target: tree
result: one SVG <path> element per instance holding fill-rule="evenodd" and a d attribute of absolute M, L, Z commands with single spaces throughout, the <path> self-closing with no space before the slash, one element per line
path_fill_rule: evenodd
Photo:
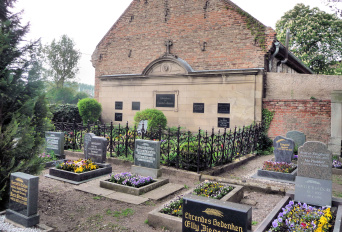
<path fill-rule="evenodd" d="M 48 66 L 49 66 L 48 71 L 48 76 L 51 77 L 55 84 L 55 88 L 63 88 L 64 84 L 67 80 L 71 80 L 75 78 L 79 70 L 78 67 L 78 62 L 81 56 L 80 51 L 76 50 L 74 41 L 67 36 L 68 35 L 63 35 L 59 41 L 53 40 L 49 46 L 48 44 L 45 48 L 46 57 Z"/>
<path fill-rule="evenodd" d="M 148 125 L 147 129 L 150 130 L 157 130 L 160 125 L 162 129 L 165 129 L 167 124 L 167 119 L 164 114 L 161 110 L 153 109 L 146 109 L 142 111 L 136 113 L 134 117 L 136 127 L 137 125 L 138 127 L 139 122 L 143 120 L 148 120 Z"/>
<path fill-rule="evenodd" d="M 334 11 L 336 16 L 340 18 L 342 18 L 342 2 L 340 1 L 323 0 L 322 1 L 326 6 L 330 7 L 331 10 Z"/>
<path fill-rule="evenodd" d="M 291 36 L 289 44 L 289 50 L 316 73 L 323 74 L 330 74 L 341 75 L 337 68 L 340 64 L 339 61 L 342 57 L 342 20 L 331 14 L 321 11 L 317 8 L 310 9 L 309 7 L 302 4 L 297 4 L 293 9 L 285 13 L 276 24 L 277 38 L 285 45 L 286 30 L 290 28 Z"/>
<path fill-rule="evenodd" d="M 0 3 L 1 12 L 5 12 L 0 20 L 0 208 L 4 207 L 8 201 L 9 187 L 9 179 L 11 173 L 19 171 L 31 174 L 36 174 L 43 168 L 37 154 L 41 151 L 44 140 L 43 133 L 48 127 L 49 117 L 46 101 L 43 90 L 43 82 L 40 77 L 39 66 L 35 52 L 37 42 L 31 43 L 26 43 L 23 39 L 29 28 L 28 25 L 22 26 L 20 23 L 20 14 L 11 14 L 8 7 L 12 7 L 16 0 L 6 0 L 6 4 Z"/>
<path fill-rule="evenodd" d="M 84 124 L 88 123 L 88 119 L 90 122 L 94 122 L 99 119 L 100 116 L 102 111 L 102 107 L 101 104 L 94 99 L 90 98 L 85 98 L 81 100 L 80 100 L 77 105 L 79 110 L 79 113 L 82 118 Z"/>

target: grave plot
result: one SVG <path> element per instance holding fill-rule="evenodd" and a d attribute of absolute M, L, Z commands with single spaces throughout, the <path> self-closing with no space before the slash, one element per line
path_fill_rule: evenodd
<path fill-rule="evenodd" d="M 334 232 L 341 231 L 341 226 L 342 208 L 341 201 L 332 200 L 332 169 L 331 165 L 332 157 L 331 152 L 327 149 L 326 145 L 320 142 L 307 142 L 299 148 L 298 154 L 298 175 L 295 182 L 295 193 L 288 193 L 278 204 L 269 215 L 259 226 L 255 231 L 279 231 L 281 227 L 285 232 L 287 228 L 295 228 L 294 232 L 304 228 L 311 231 L 329 231 L 327 230 L 320 230 L 331 227 Z"/>
<path fill-rule="evenodd" d="M 148 214 L 148 218 L 149 224 L 155 227 L 165 227 L 171 229 L 173 231 L 182 232 L 182 218 L 185 212 L 183 208 L 184 201 L 184 197 L 191 195 L 198 197 L 200 203 L 204 203 L 216 199 L 219 205 L 225 202 L 240 202 L 243 197 L 243 187 L 237 185 L 206 181 L 201 184 L 195 188 L 186 192 L 185 194 L 178 196 L 172 200 L 161 206 L 155 209 Z M 204 215 L 199 215 L 200 217 Z"/>
<path fill-rule="evenodd" d="M 45 162 L 45 168 L 48 168 L 53 167 L 59 162 L 64 162 L 65 160 L 64 147 L 64 132 L 53 132 L 47 131 L 45 132 L 46 152 L 40 155 L 40 158 L 47 162 Z"/>
<path fill-rule="evenodd" d="M 264 161 L 263 168 L 258 170 L 256 175 L 252 177 L 259 178 L 267 178 L 273 180 L 280 181 L 278 180 L 293 182 L 297 175 L 297 167 L 292 161 L 293 156 L 293 152 L 295 145 L 294 140 L 280 136 L 277 136 L 274 140 L 273 145 L 274 147 L 275 161 Z"/>

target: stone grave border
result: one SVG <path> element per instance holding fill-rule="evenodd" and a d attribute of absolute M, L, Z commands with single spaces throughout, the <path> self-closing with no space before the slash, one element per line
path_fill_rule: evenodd
<path fill-rule="evenodd" d="M 142 187 L 138 188 L 132 187 L 110 182 L 108 181 L 109 179 L 102 181 L 100 181 L 100 187 L 103 188 L 115 191 L 133 195 L 138 196 L 150 191 L 151 191 L 159 187 L 168 183 L 169 183 L 169 179 L 165 179 L 159 178 L 161 179 L 154 179 L 154 182 Z"/>
<path fill-rule="evenodd" d="M 58 160 L 57 160 L 46 162 L 44 168 L 47 169 L 48 168 L 55 167 L 57 163 L 65 162 L 67 160 L 65 159 L 60 159 Z"/>
<path fill-rule="evenodd" d="M 253 232 L 264 232 L 271 225 L 273 221 L 278 215 L 282 208 L 286 206 L 290 200 L 294 200 L 294 192 L 290 191 L 286 193 L 286 194 L 273 209 L 268 215 L 259 225 Z M 332 207 L 337 207 L 337 212 L 333 232 L 338 232 L 342 231 L 342 220 L 341 222 L 342 214 L 342 199 L 337 198 L 333 198 L 332 205 Z"/>
<path fill-rule="evenodd" d="M 110 164 L 106 164 L 96 163 L 99 167 L 99 169 L 94 170 L 85 172 L 83 173 L 75 173 L 55 168 L 50 168 L 49 170 L 49 174 L 45 175 L 47 177 L 67 182 L 76 185 L 84 183 L 96 178 L 112 173 L 112 168 Z"/>
<path fill-rule="evenodd" d="M 164 227 L 171 229 L 174 231 L 178 232 L 182 232 L 182 218 L 165 214 L 160 212 L 164 207 L 164 205 L 172 201 L 177 199 L 177 197 L 173 198 L 173 199 L 151 211 L 148 214 L 148 219 L 149 225 L 157 228 Z M 240 202 L 243 197 L 243 186 L 235 185 L 236 184 L 223 183 L 226 185 L 235 187 L 234 188 L 234 189 L 220 200 L 221 201 L 235 202 L 236 203 Z M 191 194 L 192 193 L 194 189 L 192 189 L 181 195 Z M 208 199 L 204 197 L 203 197 L 203 199 Z"/>
<path fill-rule="evenodd" d="M 283 180 L 290 181 L 294 183 L 295 179 L 297 175 L 298 167 L 291 173 L 286 173 L 271 171 L 259 169 L 257 171 L 257 176 L 253 175 L 254 178 L 258 178 L 259 177 L 263 178 L 263 177 L 268 179 L 276 181 Z"/>

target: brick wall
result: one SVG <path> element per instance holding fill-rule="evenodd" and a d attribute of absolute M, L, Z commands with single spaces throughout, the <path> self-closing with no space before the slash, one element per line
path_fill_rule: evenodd
<path fill-rule="evenodd" d="M 307 141 L 320 141 L 327 144 L 329 142 L 331 131 L 331 100 L 281 100 L 283 99 L 272 100 L 264 99 L 262 107 L 275 112 L 273 120 L 271 123 L 268 135 L 273 138 L 279 135 L 285 136 L 288 131 L 295 130 L 303 132 L 307 137 Z"/>

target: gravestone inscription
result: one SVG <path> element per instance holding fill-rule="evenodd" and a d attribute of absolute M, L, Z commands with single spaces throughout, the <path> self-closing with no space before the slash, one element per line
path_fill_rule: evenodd
<path fill-rule="evenodd" d="M 183 232 L 201 231 L 239 231 L 244 232 L 251 231 L 252 213 L 252 207 L 246 205 L 229 202 L 222 201 L 214 199 L 206 198 L 190 194 L 184 196 L 183 201 L 183 206 L 182 229 Z"/>
<path fill-rule="evenodd" d="M 171 107 L 171 108 L 175 107 L 175 94 L 156 94 L 156 107 Z"/>
<path fill-rule="evenodd" d="M 193 103 L 193 113 L 204 113 L 204 103 Z"/>
<path fill-rule="evenodd" d="M 84 137 L 84 151 L 85 159 L 89 159 L 87 151 L 88 145 L 91 141 L 92 138 L 96 136 L 95 134 L 91 133 L 86 133 Z"/>
<path fill-rule="evenodd" d="M 223 128 L 229 128 L 230 126 L 230 118 L 225 118 L 219 117 L 218 120 L 218 127 Z"/>
<path fill-rule="evenodd" d="M 291 139 L 286 138 L 282 136 L 278 136 L 274 139 L 273 144 L 275 157 L 275 161 L 278 162 L 282 162 L 291 163 L 291 162 L 293 155 L 294 145 L 295 147 L 294 141 Z"/>
<path fill-rule="evenodd" d="M 304 133 L 303 132 L 295 131 L 290 131 L 286 133 L 286 138 L 290 138 L 291 139 L 295 142 L 295 146 L 297 146 L 297 148 L 298 148 L 303 145 L 306 141 L 306 137 Z"/>
<path fill-rule="evenodd" d="M 64 132 L 54 132 L 46 131 L 45 133 L 46 147 L 46 151 L 49 152 L 53 151 L 57 158 L 58 157 L 59 159 L 63 159 L 65 158 L 64 151 Z"/>
<path fill-rule="evenodd" d="M 135 142 L 134 160 L 134 164 L 138 166 L 156 169 L 160 169 L 160 146 L 161 142 L 159 141 L 153 141 L 137 139 Z"/>
<path fill-rule="evenodd" d="M 226 114 L 230 114 L 230 103 L 218 103 L 218 113 Z"/>
<path fill-rule="evenodd" d="M 122 110 L 123 108 L 123 102 L 121 101 L 116 101 L 115 104 L 115 109 L 118 110 Z"/>
<path fill-rule="evenodd" d="M 16 172 L 11 174 L 10 179 L 10 194 L 9 207 L 6 211 L 6 217 L 7 219 L 24 226 L 29 227 L 33 226 L 39 223 L 39 215 L 37 214 L 38 202 L 38 189 L 39 177 L 20 172 Z"/>
<path fill-rule="evenodd" d="M 122 113 L 115 113 L 115 121 L 122 121 Z"/>
<path fill-rule="evenodd" d="M 87 146 L 87 153 L 86 157 L 94 162 L 99 163 L 105 163 L 106 159 L 106 154 L 108 142 L 106 138 L 94 136 L 95 137 L 91 137 L 91 139 Z"/>

